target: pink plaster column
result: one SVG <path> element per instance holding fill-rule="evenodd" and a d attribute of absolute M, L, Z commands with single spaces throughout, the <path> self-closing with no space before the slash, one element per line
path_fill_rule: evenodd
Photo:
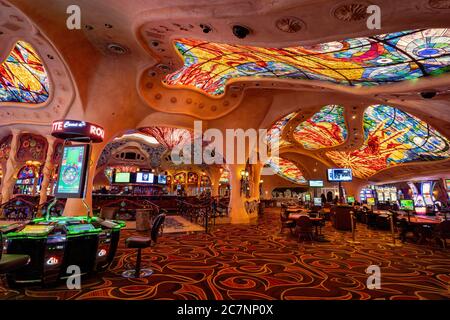
<path fill-rule="evenodd" d="M 11 199 L 13 195 L 14 186 L 16 182 L 16 173 L 19 169 L 19 165 L 16 160 L 16 155 L 19 145 L 18 146 L 19 140 L 20 131 L 12 128 L 12 133 L 11 150 L 10 155 L 6 163 L 5 170 L 3 173 L 3 180 L 1 193 L 2 195 L 1 203 L 5 203 Z"/>
<path fill-rule="evenodd" d="M 230 216 L 232 224 L 249 223 L 250 222 L 250 218 L 245 209 L 244 205 L 245 197 L 244 192 L 241 196 L 240 183 L 240 178 L 241 180 L 240 172 L 245 169 L 245 165 L 232 164 L 234 165 L 227 165 L 230 172 L 230 183 L 231 187 L 230 204 Z"/>

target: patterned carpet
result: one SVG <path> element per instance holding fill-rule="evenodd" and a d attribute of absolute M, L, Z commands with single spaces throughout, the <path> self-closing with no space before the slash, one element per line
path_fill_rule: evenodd
<path fill-rule="evenodd" d="M 16 290 L 0 287 L 0 299 L 218 299 L 450 299 L 450 249 L 444 250 L 432 245 L 417 245 L 408 243 L 399 248 L 392 249 L 385 244 L 391 241 L 388 232 L 367 230 L 364 226 L 358 226 L 357 239 L 363 244 L 351 245 L 347 243 L 351 236 L 349 232 L 336 231 L 327 224 L 324 233 L 329 242 L 299 242 L 287 232 L 279 234 L 279 209 L 270 208 L 257 223 L 250 225 L 218 225 L 211 233 L 169 234 L 162 237 L 156 247 L 145 250 L 143 255 L 144 265 L 149 265 L 156 272 L 151 277 L 144 279 L 125 279 L 120 276 L 121 272 L 134 264 L 135 251 L 124 249 L 122 239 L 116 259 L 108 272 L 82 280 L 82 290 L 68 290 L 63 286 L 45 289 L 38 287 Z M 366 268 L 374 263 L 381 267 L 381 289 L 373 290 L 366 289 Z M 124 231 L 123 238 L 130 235 L 132 231 Z"/>

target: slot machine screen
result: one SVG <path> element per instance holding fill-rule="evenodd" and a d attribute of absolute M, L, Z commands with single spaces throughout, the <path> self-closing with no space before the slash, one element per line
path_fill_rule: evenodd
<path fill-rule="evenodd" d="M 446 181 L 446 187 L 449 192 L 450 190 L 450 179 L 448 179 L 444 180 Z"/>
<path fill-rule="evenodd" d="M 314 200 L 314 206 L 322 206 L 322 199 L 319 197 L 315 197 Z"/>
<path fill-rule="evenodd" d="M 84 198 L 85 186 L 86 172 L 88 165 L 89 145 L 84 144 L 82 145 L 64 146 L 56 187 L 55 196 L 63 198 Z"/>
<path fill-rule="evenodd" d="M 371 206 L 374 206 L 375 204 L 375 198 L 371 197 L 372 198 L 367 198 L 367 204 Z"/>
<path fill-rule="evenodd" d="M 305 201 L 311 201 L 311 195 L 310 194 L 306 194 L 305 197 Z"/>
<path fill-rule="evenodd" d="M 355 197 L 350 196 L 348 197 L 347 198 L 347 202 L 350 203 L 354 203 L 355 201 Z"/>
<path fill-rule="evenodd" d="M 409 199 L 403 199 L 401 200 L 400 201 L 400 209 L 402 210 L 409 211 L 413 211 L 414 209 L 414 201 Z"/>

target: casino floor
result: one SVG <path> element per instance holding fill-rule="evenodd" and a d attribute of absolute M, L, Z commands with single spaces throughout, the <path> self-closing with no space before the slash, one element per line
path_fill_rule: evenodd
<path fill-rule="evenodd" d="M 423 246 L 408 242 L 399 248 L 391 248 L 387 245 L 391 240 L 389 231 L 374 231 L 361 224 L 357 228 L 357 238 L 362 244 L 350 245 L 346 242 L 352 238 L 348 232 L 336 231 L 328 223 L 323 230 L 328 242 L 298 242 L 295 236 L 291 236 L 288 230 L 280 234 L 278 224 L 279 208 L 269 208 L 263 217 L 251 225 L 216 225 L 209 235 L 202 232 L 163 235 L 155 248 L 143 250 L 144 265 L 154 269 L 154 275 L 143 279 L 125 279 L 121 277 L 122 270 L 133 266 L 136 256 L 134 250 L 125 249 L 121 238 L 119 249 L 111 269 L 103 274 L 82 279 L 82 290 L 67 290 L 65 284 L 54 288 L 29 287 L 17 290 L 0 288 L 0 299 L 75 299 L 84 300 L 107 299 L 267 299 L 449 299 L 450 295 L 448 284 L 450 279 L 450 252 L 430 246 Z M 367 265 L 378 265 L 381 269 L 381 289 L 367 290 L 366 282 L 369 276 L 366 272 Z M 134 232 L 124 231 L 122 237 L 127 237 Z"/>

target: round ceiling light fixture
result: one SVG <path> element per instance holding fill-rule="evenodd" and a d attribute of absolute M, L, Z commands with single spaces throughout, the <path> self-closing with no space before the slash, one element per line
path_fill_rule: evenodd
<path fill-rule="evenodd" d="M 300 31 L 305 28 L 305 24 L 301 19 L 294 17 L 283 17 L 276 20 L 275 25 L 277 29 L 283 32 L 290 33 L 295 33 Z"/>
<path fill-rule="evenodd" d="M 357 2 L 355 3 L 347 3 L 339 5 L 332 10 L 332 15 L 337 19 L 343 21 L 359 21 L 367 18 L 368 16 L 367 10 L 368 4 L 361 2 Z"/>
<path fill-rule="evenodd" d="M 124 46 L 120 44 L 115 43 L 111 43 L 107 45 L 107 50 L 108 48 L 109 52 L 116 54 L 121 55 L 128 53 L 129 49 Z"/>

